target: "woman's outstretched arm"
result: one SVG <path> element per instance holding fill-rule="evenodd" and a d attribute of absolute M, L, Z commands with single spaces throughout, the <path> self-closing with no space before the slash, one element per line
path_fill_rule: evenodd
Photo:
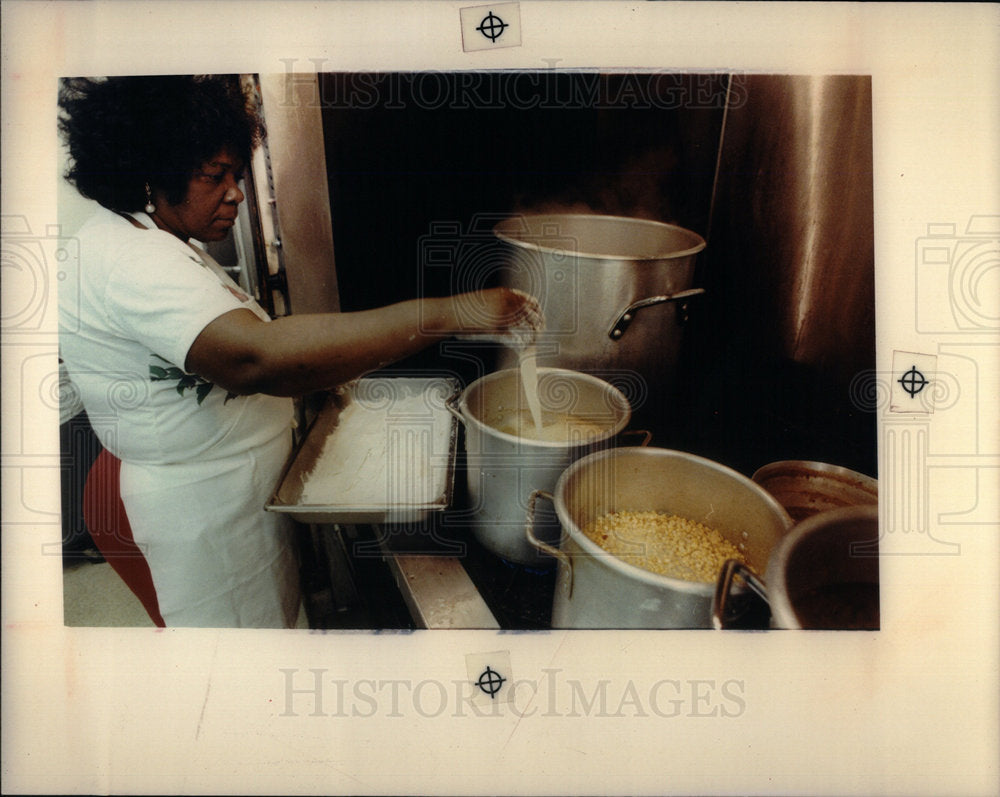
<path fill-rule="evenodd" d="M 263 393 L 280 396 L 293 396 L 330 388 L 414 354 L 436 341 L 458 334 L 497 334 L 516 327 L 536 326 L 540 315 L 535 299 L 503 287 L 450 297 L 414 299 L 376 309 L 347 313 L 293 315 L 279 318 L 269 323 L 259 320 L 250 310 L 233 310 L 212 321 L 195 340 L 188 353 L 185 368 L 231 392 L 239 394 Z"/>

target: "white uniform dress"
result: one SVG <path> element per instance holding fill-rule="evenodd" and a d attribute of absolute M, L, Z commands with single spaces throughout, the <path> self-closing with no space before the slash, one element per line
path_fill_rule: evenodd
<path fill-rule="evenodd" d="M 145 213 L 131 214 L 143 227 L 101 207 L 78 232 L 79 261 L 60 264 L 60 353 L 101 443 L 122 461 L 121 492 L 135 540 L 148 562 L 166 626 L 235 627 L 289 627 L 295 624 L 300 601 L 297 568 L 287 518 L 263 510 L 291 449 L 292 400 L 262 395 L 238 396 L 183 370 L 190 345 L 209 322 L 234 309 L 249 308 L 265 321 L 267 316 L 205 252 L 158 228 Z"/>

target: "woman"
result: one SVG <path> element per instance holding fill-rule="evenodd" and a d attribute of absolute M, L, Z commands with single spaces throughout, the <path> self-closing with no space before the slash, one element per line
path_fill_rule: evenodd
<path fill-rule="evenodd" d="M 541 317 L 535 299 L 500 288 L 453 297 L 421 298 L 363 312 L 290 316 L 272 320 L 195 243 L 224 239 L 244 198 L 238 184 L 263 131 L 236 82 L 221 78 L 157 77 L 66 81 L 60 94 L 60 124 L 72 161 L 66 178 L 100 206 L 79 232 L 80 263 L 67 265 L 64 282 L 80 289 L 60 293 L 60 353 L 103 445 L 122 460 L 121 494 L 133 533 L 148 561 L 166 625 L 269 627 L 293 626 L 299 609 L 297 570 L 286 519 L 261 508 L 291 450 L 292 396 L 333 387 L 407 356 L 451 334 L 506 335 L 533 329 Z"/>

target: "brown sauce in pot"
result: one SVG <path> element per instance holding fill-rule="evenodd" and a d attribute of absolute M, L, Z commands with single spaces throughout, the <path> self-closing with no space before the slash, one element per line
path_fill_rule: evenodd
<path fill-rule="evenodd" d="M 808 629 L 851 630 L 876 630 L 880 628 L 879 584 L 867 582 L 835 583 L 814 588 L 796 597 L 793 603 L 795 612 L 802 626 Z"/>

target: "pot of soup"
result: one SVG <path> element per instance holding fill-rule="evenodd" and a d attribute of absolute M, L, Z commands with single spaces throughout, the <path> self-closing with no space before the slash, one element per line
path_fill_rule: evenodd
<path fill-rule="evenodd" d="M 716 628 L 726 629 L 734 583 L 745 583 L 769 604 L 771 628 L 827 630 L 877 630 L 880 626 L 878 506 L 865 503 L 816 512 L 797 524 L 774 548 L 768 562 L 764 581 L 735 560 L 727 561 L 719 575 L 713 607 L 713 623 Z"/>
<path fill-rule="evenodd" d="M 553 628 L 711 628 L 713 595 L 718 574 L 726 562 L 736 558 L 752 571 L 763 573 L 773 549 L 792 524 L 789 516 L 773 497 L 749 479 L 722 464 L 684 452 L 648 447 L 622 447 L 590 454 L 576 461 L 560 476 L 553 493 L 537 491 L 532 495 L 525 535 L 532 545 L 558 559 L 558 568 L 552 615 Z M 552 501 L 563 532 L 558 547 L 543 541 L 534 532 L 534 510 L 546 498 Z"/>
<path fill-rule="evenodd" d="M 857 505 L 819 513 L 798 524 L 776 547 L 767 566 L 765 579 L 774 626 L 788 629 L 877 630 L 880 626 L 879 557 L 878 509 L 876 505 Z"/>
<path fill-rule="evenodd" d="M 596 377 L 570 370 L 547 367 L 503 370 L 485 375 L 469 385 L 451 408 L 465 426 L 468 514 L 476 538 L 486 549 L 506 560 L 523 565 L 547 567 L 553 564 L 550 555 L 525 540 L 524 527 L 529 497 L 535 489 L 551 490 L 566 467 L 583 455 L 610 446 L 615 436 L 622 432 L 632 416 L 629 403 L 620 390 Z M 555 542 L 559 536 L 559 524 L 553 512 L 538 517 L 535 533 L 545 542 Z"/>

